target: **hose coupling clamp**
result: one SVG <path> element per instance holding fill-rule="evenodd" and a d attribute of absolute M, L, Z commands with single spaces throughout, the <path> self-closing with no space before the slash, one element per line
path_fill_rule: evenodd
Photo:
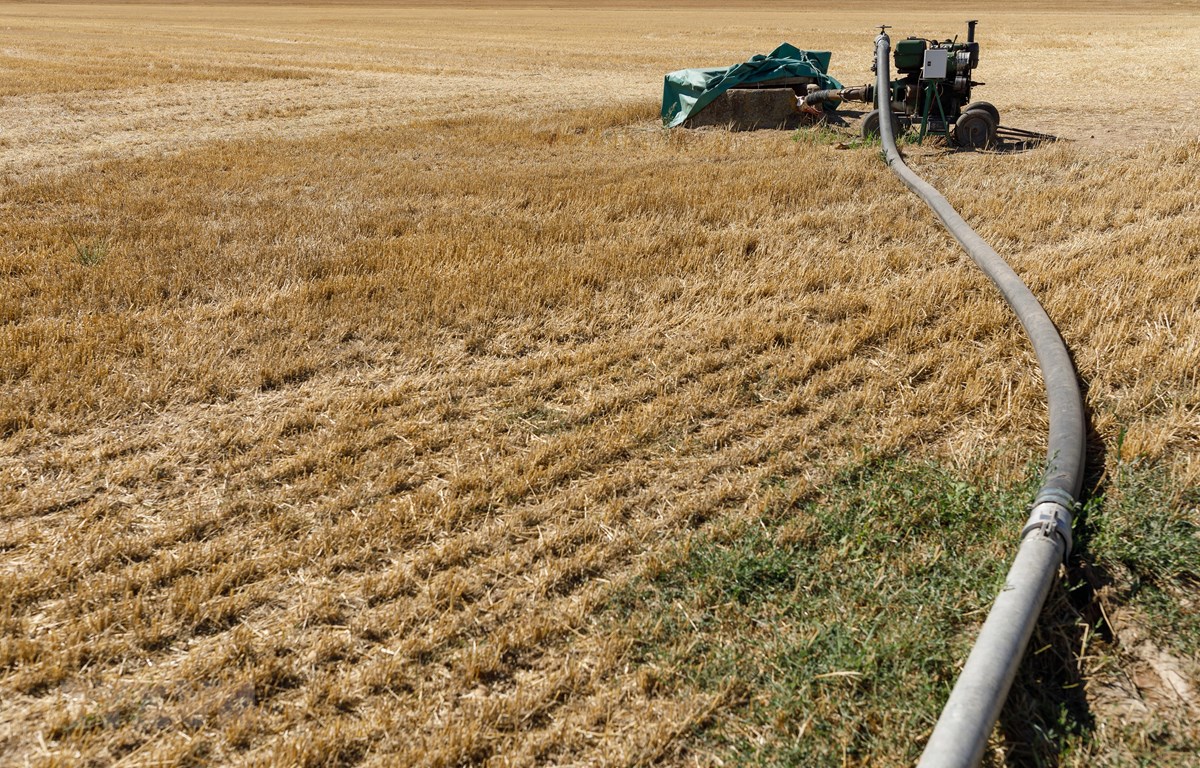
<path fill-rule="evenodd" d="M 1065 562 L 1069 556 L 1073 546 L 1072 529 L 1072 514 L 1070 508 L 1056 501 L 1041 501 L 1033 506 L 1028 520 L 1021 533 L 1022 540 L 1032 532 L 1037 531 L 1044 537 L 1048 538 L 1056 534 L 1060 537 L 1064 545 L 1063 558 Z"/>
<path fill-rule="evenodd" d="M 1078 507 L 1078 503 L 1072 495 L 1065 490 L 1054 487 L 1047 487 L 1042 489 L 1036 497 L 1034 503 L 1034 507 L 1044 502 L 1057 502 L 1068 510 L 1074 512 Z"/>

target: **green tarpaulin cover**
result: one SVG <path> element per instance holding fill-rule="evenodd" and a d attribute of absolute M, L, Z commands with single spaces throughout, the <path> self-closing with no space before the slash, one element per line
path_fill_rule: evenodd
<path fill-rule="evenodd" d="M 780 78 L 795 77 L 813 77 L 821 89 L 841 89 L 841 83 L 827 74 L 831 53 L 800 50 L 788 43 L 784 43 L 767 55 L 756 55 L 746 62 L 726 68 L 686 69 L 670 73 L 665 76 L 662 109 L 662 120 L 670 127 L 674 127 L 702 109 L 724 91 L 738 84 L 763 82 Z"/>

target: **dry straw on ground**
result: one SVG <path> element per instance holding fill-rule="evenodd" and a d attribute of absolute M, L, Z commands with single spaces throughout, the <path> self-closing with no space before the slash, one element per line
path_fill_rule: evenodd
<path fill-rule="evenodd" d="M 707 523 L 753 516 L 770 478 L 786 477 L 799 494 L 863 449 L 937 456 L 978 477 L 1016 478 L 1043 443 L 1041 386 L 1022 335 L 993 290 L 868 149 L 844 151 L 785 133 L 663 132 L 654 117 L 661 73 L 681 66 L 730 63 L 784 41 L 834 50 L 834 70 L 848 82 L 867 82 L 873 24 L 886 20 L 902 33 L 953 34 L 962 21 L 944 10 L 661 10 L 52 6 L 3 4 L 0 95 L 0 757 L 6 764 L 464 764 L 707 762 L 685 739 L 694 726 L 729 710 L 721 696 L 663 695 L 627 664 L 628 639 L 595 623 L 594 609 L 673 540 Z M 914 153 L 914 165 L 949 196 L 1039 294 L 1075 354 L 1099 442 L 1171 466 L 1181 490 L 1200 482 L 1200 305 L 1197 107 L 1187 99 L 1199 35 L 1193 13 L 1166 6 L 1141 13 L 1016 10 L 980 14 L 986 94 L 1012 124 L 1078 139 L 1016 155 Z"/>

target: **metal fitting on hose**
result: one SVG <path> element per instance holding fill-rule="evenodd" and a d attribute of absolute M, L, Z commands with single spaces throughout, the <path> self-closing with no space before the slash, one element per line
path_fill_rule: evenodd
<path fill-rule="evenodd" d="M 1034 505 L 1027 521 L 1021 532 L 1022 541 L 1032 532 L 1037 531 L 1044 537 L 1048 538 L 1057 534 L 1064 544 L 1063 559 L 1064 563 L 1068 559 L 1073 548 L 1072 527 L 1072 512 L 1069 508 L 1056 501 L 1043 501 Z"/>

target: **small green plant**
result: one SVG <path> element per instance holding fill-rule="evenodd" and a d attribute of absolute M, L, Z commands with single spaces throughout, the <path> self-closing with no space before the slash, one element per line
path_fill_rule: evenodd
<path fill-rule="evenodd" d="M 793 140 L 799 143 L 804 143 L 816 145 L 828 145 L 842 143 L 850 144 L 850 137 L 825 123 L 802 127 L 793 133 Z"/>
<path fill-rule="evenodd" d="M 879 146 L 880 142 L 879 137 L 866 138 L 856 133 L 849 133 L 827 124 L 819 124 L 812 126 L 803 127 L 794 132 L 792 139 L 798 143 L 833 146 L 838 149 L 856 149 L 866 146 Z"/>
<path fill-rule="evenodd" d="M 100 264 L 106 256 L 108 251 L 108 242 L 104 240 L 91 240 L 82 243 L 73 235 L 69 235 L 75 250 L 77 262 L 85 266 L 94 266 Z"/>

